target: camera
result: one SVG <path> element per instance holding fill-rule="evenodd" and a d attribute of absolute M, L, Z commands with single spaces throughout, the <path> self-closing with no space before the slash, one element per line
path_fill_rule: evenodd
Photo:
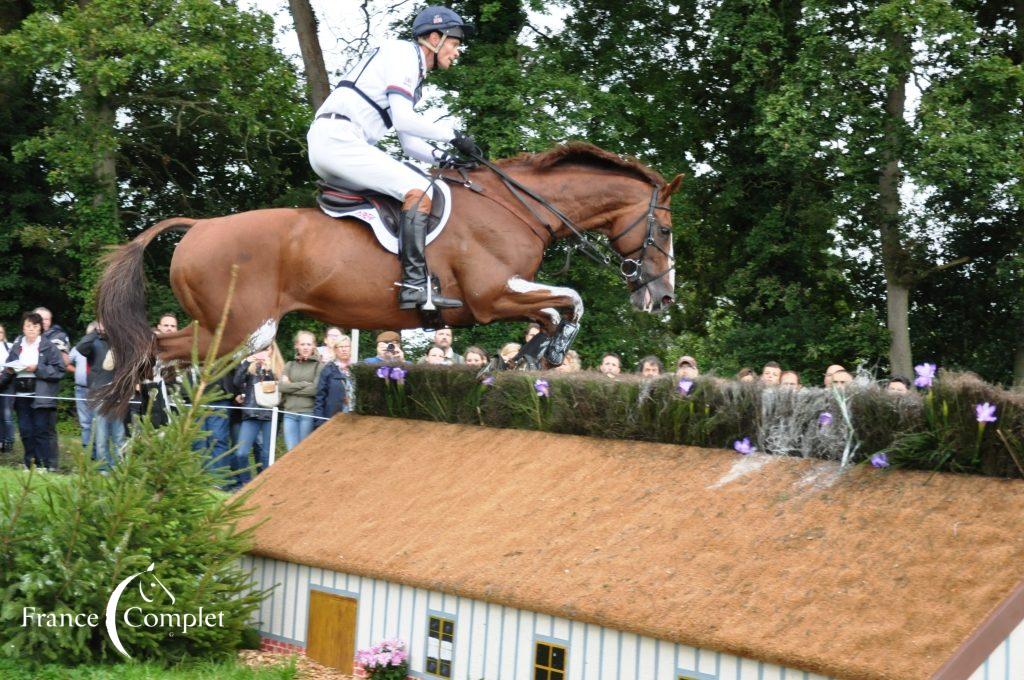
<path fill-rule="evenodd" d="M 396 353 L 397 347 L 395 343 L 388 343 L 385 348 L 385 352 L 389 354 L 393 354 Z"/>

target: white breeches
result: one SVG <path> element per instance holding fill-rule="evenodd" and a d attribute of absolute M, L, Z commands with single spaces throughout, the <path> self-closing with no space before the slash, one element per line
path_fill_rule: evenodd
<path fill-rule="evenodd" d="M 349 121 L 330 119 L 319 119 L 314 122 L 307 134 L 310 164 L 315 172 L 326 181 L 354 189 L 369 189 L 390 195 L 401 201 L 409 190 L 418 190 L 430 193 L 430 183 L 428 179 L 380 149 L 367 143 L 356 126 Z"/>

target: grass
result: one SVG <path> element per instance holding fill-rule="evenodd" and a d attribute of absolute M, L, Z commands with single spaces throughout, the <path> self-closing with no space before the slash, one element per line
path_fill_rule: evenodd
<path fill-rule="evenodd" d="M 249 668 L 237 660 L 219 662 L 203 662 L 167 668 L 151 663 L 130 663 L 111 665 L 94 665 L 69 667 L 53 664 L 31 667 L 9 659 L 0 659 L 0 678 L 7 680 L 237 680 L 292 680 L 298 676 L 294 660 L 276 666 Z"/>

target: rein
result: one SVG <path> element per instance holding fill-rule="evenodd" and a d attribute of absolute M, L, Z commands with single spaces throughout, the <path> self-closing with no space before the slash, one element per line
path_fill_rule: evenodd
<path fill-rule="evenodd" d="M 556 229 L 531 205 L 526 201 L 527 196 L 555 216 L 574 238 L 575 242 L 573 247 L 598 264 L 611 267 L 614 259 L 618 259 L 619 273 L 627 282 L 635 284 L 638 289 L 648 285 L 668 274 L 674 265 L 674 258 L 654 240 L 654 230 L 659 227 L 655 215 L 657 210 L 671 210 L 657 204 L 659 187 L 653 185 L 651 198 L 646 213 L 642 214 L 628 227 L 618 234 L 609 238 L 607 244 L 592 239 L 566 215 L 544 198 L 509 175 L 496 165 L 480 155 L 472 154 L 471 159 L 496 174 L 512 196 L 522 204 L 547 231 L 553 239 L 557 238 Z M 641 245 L 624 256 L 615 251 L 610 245 L 630 232 L 646 220 L 647 232 Z M 668 268 L 654 276 L 644 279 L 644 262 L 647 251 L 651 246 L 664 254 L 668 260 Z M 457 182 L 478 193 L 483 194 L 483 189 L 473 183 L 463 167 L 456 166 L 463 179 L 441 176 L 446 179 Z M 641 254 L 636 258 L 627 257 L 637 252 Z M 572 252 L 567 254 L 566 269 Z M 504 204 L 489 196 L 507 209 Z M 531 228 L 531 232 L 541 237 Z"/>

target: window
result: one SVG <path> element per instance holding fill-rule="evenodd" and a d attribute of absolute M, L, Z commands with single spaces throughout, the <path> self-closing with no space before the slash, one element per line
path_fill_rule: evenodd
<path fill-rule="evenodd" d="M 426 672 L 430 675 L 443 678 L 452 678 L 452 672 L 454 629 L 454 621 L 436 616 L 429 616 L 426 662 Z"/>
<path fill-rule="evenodd" d="M 566 667 L 566 648 L 558 645 L 542 642 L 537 642 L 536 647 L 534 680 L 564 680 Z"/>

